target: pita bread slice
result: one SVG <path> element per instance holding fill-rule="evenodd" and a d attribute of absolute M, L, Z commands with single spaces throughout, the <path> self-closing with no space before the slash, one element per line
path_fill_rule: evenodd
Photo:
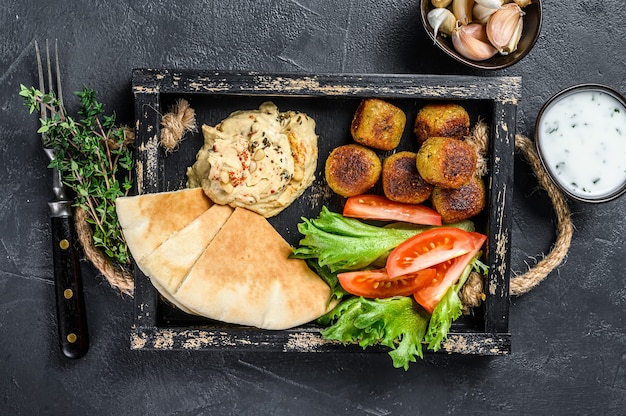
<path fill-rule="evenodd" d="M 179 286 L 187 275 L 189 271 L 234 211 L 231 207 L 222 205 L 214 205 L 201 215 L 161 244 L 160 246 L 137 262 L 140 269 L 150 278 L 153 283 L 157 283 L 159 287 L 168 293 L 175 293 Z"/>
<path fill-rule="evenodd" d="M 328 311 L 329 287 L 301 260 L 288 258 L 292 251 L 289 245 L 264 217 L 243 208 L 237 208 L 195 264 L 173 297 L 181 304 L 203 316 L 221 321 L 267 329 L 286 329 L 312 321 Z"/>
<path fill-rule="evenodd" d="M 184 312 L 189 314 L 193 314 L 198 315 L 198 313 L 192 310 L 181 304 L 168 292 L 155 280 L 151 279 L 151 283 L 164 298 L 172 304 Z"/>
<path fill-rule="evenodd" d="M 116 210 L 123 233 L 130 251 L 136 261 L 141 259 L 152 251 L 176 232 L 180 230 L 208 209 L 212 204 L 211 200 L 206 196 L 201 188 L 192 188 L 177 191 L 147 194 L 129 197 L 116 198 Z"/>

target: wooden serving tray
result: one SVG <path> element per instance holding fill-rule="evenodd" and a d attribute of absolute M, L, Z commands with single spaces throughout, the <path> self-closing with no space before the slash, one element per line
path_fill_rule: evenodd
<path fill-rule="evenodd" d="M 317 217 L 323 205 L 340 213 L 343 201 L 328 188 L 323 178 L 324 160 L 335 146 L 352 142 L 349 129 L 353 113 L 363 97 L 377 97 L 394 103 L 407 113 L 407 125 L 399 150 L 418 150 L 412 131 L 412 124 L 418 110 L 426 103 L 441 100 L 456 102 L 464 106 L 470 115 L 473 127 L 479 118 L 487 122 L 491 130 L 488 188 L 488 210 L 475 220 L 478 230 L 488 235 L 486 261 L 490 267 L 486 285 L 486 299 L 482 306 L 456 321 L 441 351 L 466 354 L 495 355 L 510 353 L 511 340 L 508 330 L 511 202 L 513 194 L 513 170 L 514 140 L 517 104 L 521 94 L 521 79 L 517 77 L 483 77 L 419 75 L 379 75 L 334 74 L 315 75 L 219 72 L 163 69 L 135 69 L 132 80 L 136 118 L 136 193 L 141 194 L 174 190 L 186 187 L 185 169 L 192 164 L 203 142 L 202 133 L 187 134 L 176 152 L 166 154 L 159 144 L 160 118 L 178 98 L 186 98 L 196 112 L 198 124 L 215 125 L 235 110 L 257 109 L 263 101 L 273 101 L 281 111 L 294 110 L 305 112 L 316 121 L 319 138 L 319 158 L 315 182 L 297 201 L 270 221 L 290 244 L 296 245 L 301 237 L 296 228 L 302 217 Z M 185 314 L 162 299 L 144 274 L 135 267 L 135 314 L 131 337 L 131 350 L 178 349 L 197 350 L 243 350 L 297 352 L 364 351 L 358 345 L 347 345 L 322 339 L 319 325 L 312 323 L 288 330 L 271 331 L 228 324 Z M 365 349 L 365 352 L 389 350 L 385 347 Z"/>

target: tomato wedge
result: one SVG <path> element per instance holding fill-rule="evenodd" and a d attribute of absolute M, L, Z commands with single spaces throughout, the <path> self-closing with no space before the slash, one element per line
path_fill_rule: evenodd
<path fill-rule="evenodd" d="M 451 227 L 440 227 L 427 230 L 412 237 L 397 246 L 390 254 L 387 259 L 386 268 L 388 275 L 392 278 L 413 273 L 436 265 L 466 254 L 481 247 L 486 238 L 484 235 Z"/>
<path fill-rule="evenodd" d="M 442 224 L 441 215 L 434 210 L 423 205 L 417 204 L 405 204 L 392 201 L 383 196 L 375 195 L 360 195 L 348 198 L 345 204 L 343 212 L 343 216 L 365 219 L 380 220 L 399 221 L 425 225 L 435 225 L 439 226 Z"/>
<path fill-rule="evenodd" d="M 423 270 L 417 273 L 405 276 L 401 276 L 396 278 L 390 278 L 385 269 L 378 269 L 376 270 L 367 270 L 350 272 L 346 272 L 338 274 L 338 278 L 341 285 L 346 291 L 354 295 L 369 298 L 384 298 L 396 296 L 409 296 L 425 284 L 430 284 L 435 276 L 436 272 L 434 269 Z"/>
<path fill-rule="evenodd" d="M 413 295 L 416 301 L 427 311 L 432 314 L 435 307 L 443 297 L 450 287 L 456 283 L 464 270 L 472 259 L 480 249 L 482 243 L 474 249 L 466 254 L 446 261 L 434 266 L 429 270 L 436 270 L 435 276 L 431 278 L 430 282 L 416 290 Z M 483 236 L 483 243 L 487 238 Z"/>

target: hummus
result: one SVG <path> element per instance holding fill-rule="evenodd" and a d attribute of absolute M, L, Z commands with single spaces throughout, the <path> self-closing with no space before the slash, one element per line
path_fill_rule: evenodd
<path fill-rule="evenodd" d="M 273 103 L 267 102 L 260 105 L 259 110 L 237 111 L 214 127 L 202 125 L 204 144 L 196 156 L 196 162 L 187 169 L 188 187 L 202 187 L 206 195 L 217 204 L 229 205 L 233 207 L 243 207 L 267 217 L 276 215 L 292 203 L 314 180 L 318 154 L 315 121 L 303 113 L 291 111 L 281 113 Z"/>

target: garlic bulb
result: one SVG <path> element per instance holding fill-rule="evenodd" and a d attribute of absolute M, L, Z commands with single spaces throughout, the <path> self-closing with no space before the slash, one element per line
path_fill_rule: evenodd
<path fill-rule="evenodd" d="M 431 0 L 431 4 L 436 8 L 444 8 L 450 5 L 452 1 L 453 0 Z"/>
<path fill-rule="evenodd" d="M 506 55 L 517 50 L 517 46 L 521 37 L 523 29 L 523 17 L 524 13 L 516 3 L 508 3 L 494 13 L 489 20 L 486 26 L 486 33 L 488 38 L 491 43 L 501 54 Z"/>
<path fill-rule="evenodd" d="M 465 25 L 472 22 L 472 9 L 474 4 L 474 0 L 452 0 L 452 11 L 458 21 L 463 25 Z"/>
<path fill-rule="evenodd" d="M 473 14 L 473 22 L 482 24 L 486 24 L 491 16 L 497 9 L 492 8 L 484 6 L 476 2 L 472 10 Z"/>
<path fill-rule="evenodd" d="M 443 34 L 451 35 L 453 30 L 455 26 L 456 20 L 454 15 L 451 11 L 446 8 L 435 8 L 430 11 L 427 16 L 427 20 L 434 30 L 434 35 L 436 39 L 438 32 L 445 33 Z"/>
<path fill-rule="evenodd" d="M 456 51 L 466 58 L 477 61 L 485 60 L 494 56 L 498 51 L 490 43 L 487 37 L 485 26 L 477 23 L 472 23 L 465 25 L 459 25 L 452 31 L 452 42 Z"/>

